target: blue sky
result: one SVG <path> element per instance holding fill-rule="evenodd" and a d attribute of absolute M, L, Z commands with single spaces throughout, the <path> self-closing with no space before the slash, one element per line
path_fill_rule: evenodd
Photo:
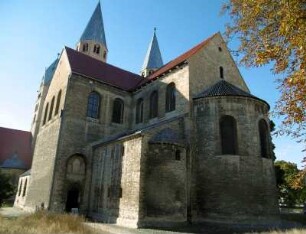
<path fill-rule="evenodd" d="M 11 0 L 9 1 L 0 1 L 1 28 L 0 41 L 0 90 L 0 126 L 25 130 L 29 130 L 33 115 L 34 105 L 37 95 L 37 91 L 45 69 L 52 62 L 65 46 L 74 48 L 99 0 Z M 227 16 L 220 16 L 220 10 L 224 0 L 189 0 L 101 0 L 106 37 L 109 52 L 108 57 L 109 63 L 130 71 L 138 73 L 142 65 L 149 42 L 153 33 L 153 28 L 157 26 L 157 34 L 164 63 L 176 57 L 216 32 L 224 32 L 226 23 L 230 21 Z M 239 67 L 242 75 L 245 79 L 252 93 L 268 102 L 272 108 L 279 95 L 276 89 L 275 77 L 270 71 L 270 65 L 259 68 L 249 68 Z M 299 165 L 303 156 L 302 145 L 297 143 L 289 137 L 274 138 L 277 159 L 295 162 Z M 278 119 L 272 119 L 278 124 Z"/>

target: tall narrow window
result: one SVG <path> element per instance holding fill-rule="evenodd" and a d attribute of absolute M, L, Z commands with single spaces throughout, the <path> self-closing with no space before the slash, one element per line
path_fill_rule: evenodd
<path fill-rule="evenodd" d="M 95 46 L 94 44 L 94 48 L 93 52 L 97 54 L 101 53 L 100 52 L 100 45 L 96 44 Z"/>
<path fill-rule="evenodd" d="M 100 95 L 96 92 L 91 92 L 88 97 L 87 112 L 87 116 L 95 119 L 99 118 L 100 100 Z"/>
<path fill-rule="evenodd" d="M 44 114 L 43 125 L 46 123 L 48 113 L 49 103 L 46 104 L 48 105 L 46 105 Z"/>
<path fill-rule="evenodd" d="M 143 122 L 143 99 L 141 98 L 137 100 L 136 107 L 136 123 L 140 123 Z"/>
<path fill-rule="evenodd" d="M 124 106 L 124 102 L 119 98 L 117 98 L 114 100 L 113 109 L 112 118 L 112 122 L 117 123 L 123 123 Z"/>
<path fill-rule="evenodd" d="M 175 160 L 179 161 L 180 159 L 181 161 L 181 151 L 180 150 L 176 150 L 175 153 Z"/>
<path fill-rule="evenodd" d="M 222 150 L 222 154 L 237 154 L 237 127 L 236 120 L 231 116 L 223 116 L 220 121 L 220 130 L 221 140 Z"/>
<path fill-rule="evenodd" d="M 220 77 L 222 79 L 224 79 L 224 70 L 222 66 L 219 67 Z"/>
<path fill-rule="evenodd" d="M 86 44 L 83 44 L 83 52 L 87 52 L 88 50 L 88 43 L 84 43 Z"/>
<path fill-rule="evenodd" d="M 18 196 L 20 196 L 22 191 L 22 188 L 23 180 L 20 180 L 20 183 L 18 192 Z"/>
<path fill-rule="evenodd" d="M 166 112 L 169 112 L 175 110 L 176 100 L 176 96 L 175 91 L 176 93 L 175 85 L 174 83 L 170 83 L 167 87 L 166 92 Z"/>
<path fill-rule="evenodd" d="M 265 158 L 267 158 L 269 157 L 268 150 L 268 127 L 266 121 L 263 119 L 262 118 L 259 122 L 259 132 L 260 142 L 261 156 Z"/>
<path fill-rule="evenodd" d="M 48 121 L 51 120 L 53 112 L 54 105 L 55 99 L 54 95 L 51 102 L 51 104 L 49 114 Z"/>
<path fill-rule="evenodd" d="M 150 96 L 150 118 L 154 118 L 158 116 L 158 95 L 157 91 L 153 91 Z"/>
<path fill-rule="evenodd" d="M 59 111 L 60 104 L 61 98 L 61 89 L 58 94 L 57 99 L 55 111 L 54 115 L 57 115 Z"/>
<path fill-rule="evenodd" d="M 22 196 L 23 198 L 26 194 L 27 186 L 27 180 L 26 178 L 25 183 L 23 188 L 23 192 Z"/>

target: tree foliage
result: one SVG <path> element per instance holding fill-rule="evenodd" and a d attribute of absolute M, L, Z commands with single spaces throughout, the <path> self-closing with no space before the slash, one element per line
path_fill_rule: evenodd
<path fill-rule="evenodd" d="M 14 187 L 11 183 L 10 181 L 10 177 L 0 172 L 0 207 L 1 207 L 5 199 L 7 199 L 14 195 Z"/>
<path fill-rule="evenodd" d="M 306 143 L 306 0 L 229 0 L 223 7 L 224 12 L 228 12 L 231 18 L 231 23 L 227 25 L 227 38 L 238 37 L 240 44 L 238 51 L 242 56 L 240 62 L 247 67 L 264 65 L 272 62 L 274 66 L 272 70 L 275 74 L 279 74 L 278 78 L 279 88 L 281 96 L 276 105 L 275 114 L 283 117 L 283 121 L 282 128 L 277 132 L 281 134 L 285 133 L 290 134 L 298 140 Z"/>
<path fill-rule="evenodd" d="M 300 170 L 298 169 L 296 164 L 290 162 L 282 161 L 276 161 L 275 164 L 275 169 L 277 185 L 279 191 L 279 195 L 281 202 L 289 206 L 292 206 L 296 204 L 303 204 L 306 200 L 306 188 L 302 187 L 299 188 L 294 186 L 295 181 L 296 183 L 296 178 L 300 172 Z"/>

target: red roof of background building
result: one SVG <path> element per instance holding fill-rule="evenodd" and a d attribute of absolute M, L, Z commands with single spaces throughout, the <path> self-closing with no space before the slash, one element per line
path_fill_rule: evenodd
<path fill-rule="evenodd" d="M 23 162 L 27 168 L 28 170 L 31 166 L 32 159 L 31 140 L 31 134 L 30 132 L 13 129 L 6 128 L 0 127 L 0 165 L 7 159 L 11 158 L 16 153 Z"/>
<path fill-rule="evenodd" d="M 124 90 L 129 91 L 135 88 L 144 78 L 138 75 L 124 70 L 101 61 L 100 61 L 82 53 L 67 47 L 65 47 L 68 57 L 72 72 L 92 78 L 102 82 L 103 83 L 119 88 Z"/>

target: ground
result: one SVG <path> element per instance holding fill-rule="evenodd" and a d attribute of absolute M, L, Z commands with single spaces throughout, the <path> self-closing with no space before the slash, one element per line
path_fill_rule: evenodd
<path fill-rule="evenodd" d="M 0 209 L 0 234 L 15 234 L 19 233 L 28 234 L 52 233 L 63 234 L 108 234 L 112 233 L 129 234 L 160 234 L 183 233 L 229 234 L 232 233 L 264 233 L 275 234 L 286 233 L 299 234 L 306 233 L 306 216 L 300 213 L 298 214 L 282 214 L 282 221 L 280 225 L 278 225 L 277 231 L 273 231 L 275 224 L 257 225 L 227 224 L 216 224 L 208 223 L 201 225 L 185 226 L 162 230 L 150 229 L 132 229 L 121 227 L 117 225 L 106 224 L 89 222 L 81 217 L 66 214 L 62 215 L 58 215 L 53 213 L 41 212 L 31 215 L 17 208 L 8 207 Z"/>

